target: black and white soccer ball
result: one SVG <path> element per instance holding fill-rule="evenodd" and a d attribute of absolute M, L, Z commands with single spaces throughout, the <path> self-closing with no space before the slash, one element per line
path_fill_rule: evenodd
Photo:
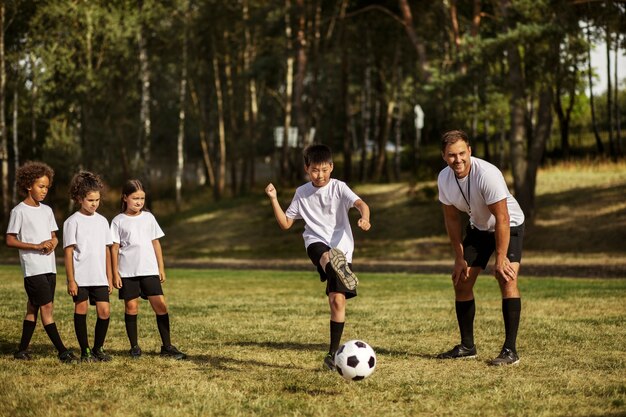
<path fill-rule="evenodd" d="M 373 349 L 366 342 L 359 340 L 350 340 L 343 344 L 337 351 L 335 355 L 335 364 L 337 372 L 344 378 L 348 380 L 358 381 L 367 378 L 374 372 L 377 362 L 376 355 Z"/>

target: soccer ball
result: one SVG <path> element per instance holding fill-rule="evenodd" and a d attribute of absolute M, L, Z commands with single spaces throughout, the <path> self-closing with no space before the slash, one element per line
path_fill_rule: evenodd
<path fill-rule="evenodd" d="M 377 361 L 375 351 L 366 343 L 359 340 L 350 340 L 341 346 L 337 351 L 335 355 L 335 365 L 338 372 L 341 376 L 347 380 L 351 380 L 356 381 L 364 379 L 371 375 L 375 369 Z"/>

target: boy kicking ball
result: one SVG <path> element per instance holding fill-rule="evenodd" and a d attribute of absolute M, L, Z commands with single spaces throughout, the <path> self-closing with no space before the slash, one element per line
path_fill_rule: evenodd
<path fill-rule="evenodd" d="M 343 182 L 330 177 L 333 170 L 332 153 L 329 147 L 321 144 L 308 146 L 304 151 L 304 168 L 311 181 L 297 188 L 291 203 L 285 212 L 278 201 L 276 189 L 272 183 L 268 184 L 265 191 L 269 198 L 277 221 L 282 230 L 288 230 L 297 218 L 305 221 L 304 241 L 307 253 L 312 262 L 316 266 L 322 282 L 326 281 L 326 288 L 330 309 L 330 342 L 329 351 L 324 360 L 324 365 L 331 370 L 335 370 L 334 355 L 339 346 L 345 323 L 346 300 L 356 296 L 357 278 L 351 270 L 351 265 L 354 248 L 354 241 L 348 215 L 349 208 L 355 207 L 362 215 L 357 224 L 364 232 L 370 229 L 370 211 L 368 205 L 361 199 Z"/>

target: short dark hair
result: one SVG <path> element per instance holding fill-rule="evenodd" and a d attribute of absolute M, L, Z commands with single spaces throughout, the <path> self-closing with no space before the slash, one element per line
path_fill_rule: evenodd
<path fill-rule="evenodd" d="M 460 140 L 464 141 L 470 147 L 470 140 L 468 136 L 464 131 L 460 130 L 451 130 L 446 132 L 442 135 L 441 142 L 441 149 L 444 153 L 447 145 L 455 143 Z"/>
<path fill-rule="evenodd" d="M 104 184 L 98 175 L 88 171 L 80 171 L 71 180 L 69 192 L 71 199 L 78 203 L 86 197 L 88 193 L 92 192 L 101 191 L 104 189 Z"/>
<path fill-rule="evenodd" d="M 17 169 L 16 176 L 16 186 L 20 193 L 24 194 L 24 195 L 28 193 L 28 188 L 32 187 L 36 180 L 45 176 L 49 178 L 50 185 L 52 185 L 54 174 L 54 170 L 48 165 L 41 162 L 29 161 Z"/>
<path fill-rule="evenodd" d="M 332 164 L 332 153 L 331 149 L 327 146 L 322 144 L 313 144 L 304 149 L 303 154 L 304 161 L 306 168 L 312 164 L 321 164 L 325 163 Z"/>
<path fill-rule="evenodd" d="M 130 179 L 125 182 L 122 188 L 121 197 L 121 212 L 125 212 L 127 208 L 127 204 L 124 200 L 124 197 L 128 197 L 130 195 L 138 191 L 145 191 L 142 183 L 137 179 Z M 141 211 L 145 210 L 145 204 L 144 206 Z"/>

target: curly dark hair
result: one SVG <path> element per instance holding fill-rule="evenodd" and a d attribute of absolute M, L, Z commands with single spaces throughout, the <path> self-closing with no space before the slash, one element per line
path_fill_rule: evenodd
<path fill-rule="evenodd" d="M 72 178 L 70 185 L 69 194 L 73 201 L 79 203 L 86 197 L 88 193 L 97 191 L 99 192 L 104 189 L 104 184 L 98 175 L 87 171 L 81 171 Z"/>
<path fill-rule="evenodd" d="M 36 180 L 45 176 L 48 177 L 51 187 L 54 175 L 54 170 L 48 165 L 42 162 L 28 161 L 25 164 L 18 168 L 16 175 L 16 187 L 22 195 L 28 194 L 28 188 L 32 187 Z"/>

